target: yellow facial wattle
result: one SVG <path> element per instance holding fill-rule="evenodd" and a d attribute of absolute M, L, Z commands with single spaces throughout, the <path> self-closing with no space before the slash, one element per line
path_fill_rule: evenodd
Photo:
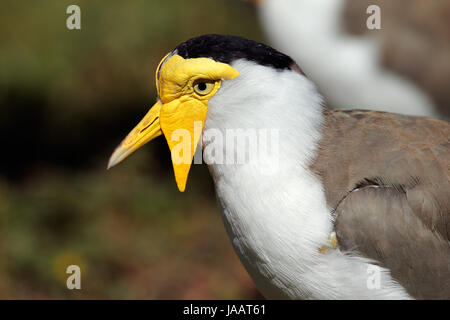
<path fill-rule="evenodd" d="M 158 95 L 159 99 L 137 126 L 133 129 L 116 149 L 109 160 L 108 168 L 117 164 L 146 143 L 150 141 L 163 133 L 168 143 L 172 156 L 172 160 L 176 182 L 180 192 L 184 192 L 188 175 L 196 147 L 200 138 L 206 117 L 208 100 L 220 89 L 222 80 L 235 78 L 240 74 L 229 65 L 206 58 L 185 59 L 178 55 L 165 55 L 157 69 L 156 76 Z"/>

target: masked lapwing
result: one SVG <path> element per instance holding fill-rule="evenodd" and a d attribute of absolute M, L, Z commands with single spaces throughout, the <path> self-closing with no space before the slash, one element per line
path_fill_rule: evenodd
<path fill-rule="evenodd" d="M 171 152 L 176 182 L 180 191 L 184 191 L 196 147 L 200 144 L 214 182 L 218 201 L 225 226 L 235 251 L 262 294 L 267 298 L 316 299 L 418 299 L 450 298 L 450 124 L 442 120 L 372 111 L 350 110 L 329 110 L 314 85 L 290 57 L 260 43 L 234 36 L 205 35 L 183 42 L 161 60 L 156 72 L 157 101 L 147 114 L 114 151 L 108 166 L 114 166 L 143 145 L 159 135 L 164 135 Z M 230 131 L 247 133 L 264 131 L 266 139 L 255 148 L 244 142 L 245 160 L 227 156 L 239 148 L 225 139 Z M 256 150 L 260 156 L 249 159 L 248 154 Z"/>

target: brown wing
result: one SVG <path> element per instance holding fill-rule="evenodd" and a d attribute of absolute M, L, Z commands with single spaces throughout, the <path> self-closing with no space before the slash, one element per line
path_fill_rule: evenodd
<path fill-rule="evenodd" d="M 328 205 L 331 209 L 336 210 L 337 218 L 335 226 L 340 246 L 345 250 L 355 249 L 364 256 L 377 260 L 382 265 L 390 269 L 394 277 L 414 296 L 420 298 L 450 298 L 450 252 L 449 248 L 450 230 L 450 123 L 440 120 L 378 112 L 353 110 L 355 111 L 327 111 L 323 137 L 320 143 L 318 155 L 311 167 L 323 182 Z"/>
<path fill-rule="evenodd" d="M 339 245 L 342 250 L 354 250 L 369 258 L 379 261 L 380 265 L 389 269 L 393 278 L 403 285 L 410 295 L 419 299 L 450 299 L 450 244 L 437 233 L 426 227 L 413 211 L 408 203 L 407 194 L 394 188 L 386 187 L 371 187 L 367 186 L 349 194 L 339 205 L 336 212 L 337 216 L 335 227 Z"/>

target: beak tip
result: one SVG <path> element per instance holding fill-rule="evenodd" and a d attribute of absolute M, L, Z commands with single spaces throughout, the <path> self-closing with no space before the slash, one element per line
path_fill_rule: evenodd
<path fill-rule="evenodd" d="M 115 166 L 120 162 L 116 156 L 115 158 L 115 153 L 113 153 L 109 159 L 108 162 L 107 167 L 106 169 L 108 170 Z"/>

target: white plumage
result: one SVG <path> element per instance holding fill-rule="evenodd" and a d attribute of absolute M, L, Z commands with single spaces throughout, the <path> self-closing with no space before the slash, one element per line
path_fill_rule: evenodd
<path fill-rule="evenodd" d="M 238 255 L 260 290 L 267 298 L 334 299 L 368 299 L 372 298 L 403 299 L 409 298 L 403 287 L 392 280 L 387 270 L 381 269 L 381 289 L 368 289 L 367 283 L 370 261 L 356 255 L 343 254 L 338 248 L 322 255 L 317 248 L 327 244 L 333 228 L 331 210 L 327 207 L 324 192 L 321 184 L 307 167 L 314 156 L 322 125 L 322 99 L 311 81 L 298 73 L 290 70 L 280 71 L 244 60 L 239 60 L 231 64 L 241 75 L 235 79 L 223 81 L 220 91 L 209 101 L 205 132 L 210 128 L 222 131 L 225 137 L 227 129 L 237 128 L 246 129 L 269 128 L 278 129 L 280 137 L 279 156 L 280 165 L 271 174 L 261 175 L 261 167 L 258 163 L 238 165 L 210 164 L 209 169 L 214 180 L 218 199 L 227 231 Z M 211 141 L 203 141 L 203 148 L 208 148 Z"/>

